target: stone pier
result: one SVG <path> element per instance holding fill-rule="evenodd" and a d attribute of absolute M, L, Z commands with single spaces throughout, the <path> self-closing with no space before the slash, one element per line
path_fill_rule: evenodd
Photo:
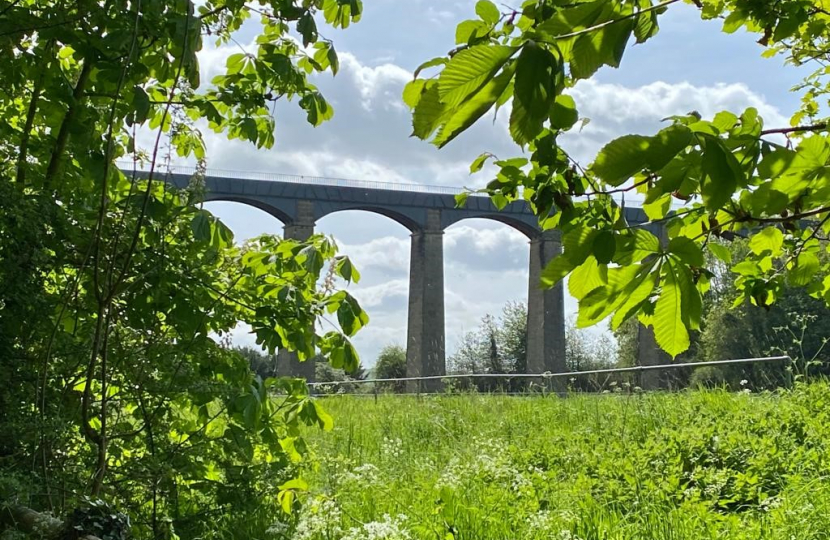
<path fill-rule="evenodd" d="M 315 221 L 314 214 L 314 205 L 312 201 L 298 200 L 296 204 L 296 217 L 294 221 L 284 226 L 284 238 L 303 241 L 308 239 L 314 232 Z M 310 359 L 300 362 L 296 353 L 281 348 L 277 355 L 277 375 L 281 377 L 294 377 L 303 378 L 310 382 L 315 381 L 315 362 Z"/>
<path fill-rule="evenodd" d="M 559 233 L 555 231 L 546 231 L 530 240 L 527 336 L 527 369 L 529 373 L 560 373 L 566 371 L 565 350 L 564 289 L 561 281 L 552 289 L 542 289 L 540 282 L 541 274 L 546 264 L 562 251 Z M 551 381 L 554 388 L 563 387 L 565 380 L 558 378 Z"/>
<path fill-rule="evenodd" d="M 431 209 L 427 211 L 426 225 L 422 230 L 412 232 L 411 239 L 410 273 L 407 345 L 407 377 L 438 376 L 446 374 L 445 351 L 445 337 L 443 235 L 440 211 Z M 412 382 L 407 385 L 409 391 L 435 392 L 441 390 L 443 386 L 440 380 Z"/>
<path fill-rule="evenodd" d="M 653 328 L 638 323 L 638 333 L 637 338 L 638 348 L 637 357 L 639 365 L 644 366 L 664 365 L 672 361 L 671 357 L 661 349 L 657 344 Z M 645 390 L 655 390 L 664 387 L 665 371 L 657 370 L 642 371 L 639 378 L 641 387 Z M 668 233 L 666 227 L 658 224 L 647 229 L 658 238 L 662 247 L 666 247 L 668 243 Z"/>

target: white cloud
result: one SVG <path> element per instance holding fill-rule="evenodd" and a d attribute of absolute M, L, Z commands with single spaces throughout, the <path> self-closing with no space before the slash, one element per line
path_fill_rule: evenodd
<path fill-rule="evenodd" d="M 408 238 L 401 238 L 389 236 L 385 236 L 360 244 L 351 244 L 339 243 L 340 251 L 350 257 L 361 273 L 365 273 L 378 270 L 388 273 L 395 273 L 401 275 L 405 275 L 409 273 L 410 242 Z"/>
<path fill-rule="evenodd" d="M 376 285 L 359 287 L 355 287 L 351 289 L 352 294 L 358 299 L 364 309 L 371 308 L 384 308 L 393 303 L 395 308 L 399 307 L 397 304 L 405 302 L 408 297 L 409 282 L 405 279 L 399 279 L 397 280 L 390 280 Z"/>
<path fill-rule="evenodd" d="M 391 63 L 384 63 L 375 67 L 366 66 L 360 63 L 354 55 L 347 53 L 339 54 L 341 69 L 348 75 L 361 97 L 361 105 L 367 111 L 371 111 L 379 105 L 384 108 L 407 110 L 401 99 L 402 88 L 412 77 L 411 72 Z"/>
<path fill-rule="evenodd" d="M 688 82 L 672 83 L 657 81 L 640 87 L 627 87 L 617 84 L 605 84 L 588 80 L 579 82 L 569 93 L 574 97 L 581 116 L 590 119 L 590 123 L 580 132 L 570 133 L 563 138 L 564 145 L 581 161 L 590 161 L 601 147 L 612 139 L 628 133 L 651 134 L 665 126 L 664 118 L 696 111 L 705 119 L 710 119 L 718 112 L 726 110 L 739 114 L 748 107 L 755 107 L 768 125 L 781 126 L 789 125 L 787 119 L 761 95 L 753 91 L 743 83 L 721 84 L 710 86 L 696 86 Z"/>

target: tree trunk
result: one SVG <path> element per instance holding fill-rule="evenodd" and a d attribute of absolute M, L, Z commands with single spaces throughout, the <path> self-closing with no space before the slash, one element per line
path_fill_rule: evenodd
<path fill-rule="evenodd" d="M 6 528 L 10 528 L 38 538 L 51 539 L 58 540 L 64 531 L 64 521 L 49 515 L 40 513 L 22 506 L 9 506 L 0 508 L 0 523 Z M 97 537 L 92 535 L 77 536 L 78 540 L 101 540 Z"/>

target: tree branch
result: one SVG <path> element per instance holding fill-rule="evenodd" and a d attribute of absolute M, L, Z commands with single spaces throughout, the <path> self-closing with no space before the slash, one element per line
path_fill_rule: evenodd
<path fill-rule="evenodd" d="M 651 11 L 657 10 L 675 3 L 680 0 L 668 0 L 652 6 L 612 20 L 607 21 L 585 29 L 553 37 L 553 40 L 560 40 L 567 39 L 596 31 L 612 25 L 638 16 Z"/>
<path fill-rule="evenodd" d="M 40 95 L 42 91 L 44 79 L 49 67 L 49 61 L 47 60 L 42 68 L 35 81 L 33 86 L 31 98 L 20 143 L 18 156 L 16 181 L 21 185 L 25 183 L 25 171 L 28 152 L 28 146 L 37 110 Z M 46 53 L 47 57 L 52 46 L 50 41 L 44 49 Z"/>
<path fill-rule="evenodd" d="M 830 123 L 826 122 L 804 126 L 799 126 L 784 128 L 769 129 L 761 132 L 761 136 L 773 134 L 786 134 L 804 132 L 814 132 L 827 130 L 830 126 Z"/>
<path fill-rule="evenodd" d="M 45 186 L 52 187 L 54 178 L 58 171 L 69 136 L 69 130 L 80 104 L 83 99 L 83 93 L 88 82 L 92 67 L 92 63 L 90 59 L 86 59 L 84 63 L 77 82 L 73 91 L 72 101 L 69 106 L 61 124 L 56 140 L 55 148 L 52 154 L 45 176 Z"/>

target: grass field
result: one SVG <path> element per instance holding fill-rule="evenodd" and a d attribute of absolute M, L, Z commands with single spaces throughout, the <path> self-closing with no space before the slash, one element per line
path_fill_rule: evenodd
<path fill-rule="evenodd" d="M 334 432 L 309 434 L 314 455 L 303 474 L 310 488 L 301 513 L 283 531 L 300 540 L 323 539 L 572 539 L 819 539 L 830 538 L 830 385 L 815 382 L 780 395 L 693 391 L 676 394 L 583 396 L 567 398 L 466 395 L 426 398 L 385 396 L 378 399 L 342 396 L 324 399 L 325 408 L 336 418 Z"/>

